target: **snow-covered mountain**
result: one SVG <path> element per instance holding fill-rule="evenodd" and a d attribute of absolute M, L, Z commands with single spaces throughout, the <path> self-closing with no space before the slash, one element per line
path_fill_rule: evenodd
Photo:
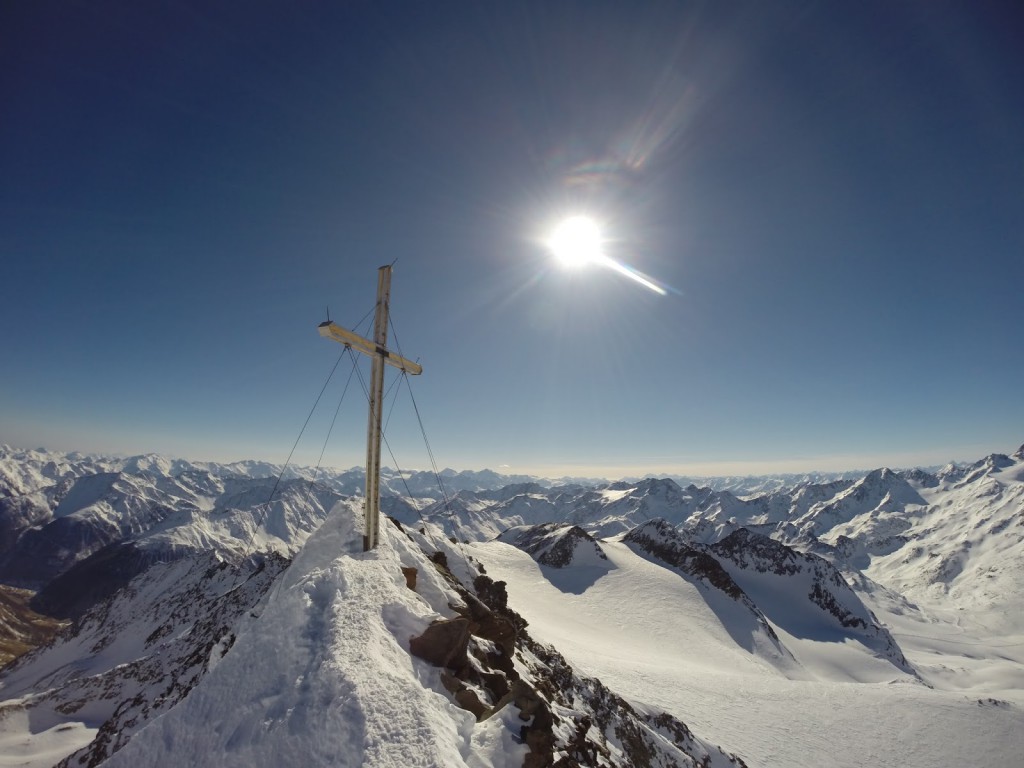
<path fill-rule="evenodd" d="M 595 680 L 579 674 L 555 649 L 532 640 L 521 617 L 508 607 L 504 589 L 436 531 L 421 533 L 385 524 L 377 551 L 358 552 L 361 536 L 349 507 L 339 504 L 282 575 L 285 561 L 277 555 L 236 568 L 210 555 L 153 566 L 110 599 L 94 608 L 57 642 L 21 658 L 6 670 L 2 684 L 7 733 L 24 721 L 29 732 L 21 737 L 36 756 L 75 739 L 82 745 L 59 765 L 162 766 L 173 764 L 278 766 L 283 764 L 368 766 L 551 765 L 558 759 L 581 765 L 743 766 L 743 762 L 695 736 L 686 725 L 668 713 L 636 708 Z"/>
<path fill-rule="evenodd" d="M 92 737 L 87 744 L 63 761 L 62 765 L 97 764 L 123 746 L 149 720 L 173 708 L 233 645 L 237 625 L 269 588 L 288 562 L 274 553 L 233 567 L 210 552 L 182 557 L 172 563 L 156 563 L 107 600 L 95 605 L 60 640 L 14 662 L 4 673 L 2 695 L 17 702 L 14 713 L 23 713 L 35 722 L 73 724 L 72 728 Z"/>
<path fill-rule="evenodd" d="M 549 523 L 535 526 L 522 526 L 506 530 L 496 540 L 508 542 L 530 554 L 538 563 L 555 568 L 564 568 L 570 566 L 578 568 L 588 566 L 601 568 L 606 567 L 608 560 L 599 543 L 589 534 L 577 526 L 572 526 Z"/>
<path fill-rule="evenodd" d="M 1024 629 L 1019 596 L 1024 585 L 1024 450 L 934 472 L 882 470 L 784 487 L 768 480 L 755 496 L 652 477 L 632 482 L 555 485 L 521 477 L 503 485 L 498 474 L 442 472 L 442 491 L 433 475 L 392 477 L 382 505 L 395 522 L 383 523 L 380 548 L 359 553 L 362 473 L 289 472 L 261 463 L 201 464 L 150 456 L 115 459 L 2 448 L 0 452 L 0 583 L 34 590 L 31 607 L 66 624 L 25 612 L 11 628 L 27 637 L 25 620 L 48 622 L 55 637 L 0 671 L 0 753 L 23 765 L 278 765 L 283 763 L 397 766 L 868 765 L 1013 765 L 1024 748 Z"/>
<path fill-rule="evenodd" d="M 112 544 L 128 544 L 140 562 L 134 573 L 138 573 L 150 562 L 211 550 L 243 554 L 254 546 L 290 554 L 319 526 L 341 494 L 329 486 L 300 477 L 282 480 L 278 486 L 276 477 L 237 475 L 219 465 L 197 465 L 150 455 L 121 459 L 13 451 L 4 447 L 0 454 L 0 582 L 37 590 Z M 122 567 L 125 580 L 135 574 Z"/>

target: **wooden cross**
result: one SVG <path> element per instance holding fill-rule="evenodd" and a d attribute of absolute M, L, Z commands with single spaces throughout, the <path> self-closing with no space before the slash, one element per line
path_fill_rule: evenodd
<path fill-rule="evenodd" d="M 379 534 L 380 464 L 384 363 L 416 376 L 422 372 L 421 366 L 386 349 L 391 275 L 391 265 L 379 267 L 377 298 L 374 329 L 374 338 L 372 342 L 327 320 L 318 326 L 319 334 L 372 357 L 367 446 L 364 551 L 368 551 L 376 547 Z"/>

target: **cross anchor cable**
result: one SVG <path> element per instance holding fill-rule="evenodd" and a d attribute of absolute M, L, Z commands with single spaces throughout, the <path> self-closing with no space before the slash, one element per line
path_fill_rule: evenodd
<path fill-rule="evenodd" d="M 390 365 L 406 373 L 416 375 L 423 373 L 421 366 L 387 349 L 387 335 L 391 274 L 392 266 L 386 265 L 378 269 L 378 285 L 373 342 L 328 320 L 317 326 L 320 335 L 370 356 L 372 360 L 367 439 L 366 484 L 364 539 L 364 552 L 376 548 L 379 533 L 380 467 L 384 365 Z"/>

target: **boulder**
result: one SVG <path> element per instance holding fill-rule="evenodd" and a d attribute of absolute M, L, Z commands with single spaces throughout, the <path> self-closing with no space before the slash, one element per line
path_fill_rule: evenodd
<path fill-rule="evenodd" d="M 438 667 L 446 667 L 455 670 L 462 668 L 468 663 L 467 651 L 470 635 L 470 620 L 461 618 L 434 621 L 421 636 L 410 638 L 410 653 Z"/>

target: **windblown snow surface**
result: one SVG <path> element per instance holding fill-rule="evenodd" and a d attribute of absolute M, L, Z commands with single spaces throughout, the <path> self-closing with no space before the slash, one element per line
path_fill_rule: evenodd
<path fill-rule="evenodd" d="M 504 718 L 516 718 L 512 706 L 483 725 L 437 690 L 437 670 L 409 655 L 408 638 L 419 634 L 439 616 L 422 594 L 445 606 L 448 590 L 435 575 L 424 569 L 418 593 L 407 589 L 401 570 L 403 562 L 419 562 L 411 544 L 387 523 L 382 529 L 382 546 L 364 554 L 349 510 L 340 507 L 309 541 L 261 607 L 252 616 L 233 647 L 181 704 L 137 733 L 127 745 L 103 765 L 130 768 L 149 766 L 377 766 L 381 768 L 410 768 L 434 766 L 521 766 L 525 747 L 506 738 L 519 727 L 507 727 Z"/>
<path fill-rule="evenodd" d="M 902 603 L 872 607 L 891 629 L 920 676 L 910 675 L 856 643 L 790 635 L 781 628 L 788 620 L 777 615 L 772 623 L 782 642 L 795 656 L 796 664 L 743 648 L 732 640 L 739 618 L 722 610 L 703 587 L 641 556 L 620 540 L 601 542 L 612 567 L 597 573 L 592 567 L 552 569 L 538 564 L 530 555 L 503 542 L 475 543 L 470 549 L 494 578 L 507 581 L 510 602 L 527 618 L 532 635 L 559 648 L 570 662 L 634 702 L 660 708 L 684 720 L 707 740 L 725 745 L 752 766 L 863 768 L 868 765 L 931 768 L 938 766 L 986 766 L 1012 768 L 1024 765 L 1024 632 L 993 637 L 983 627 L 938 617 Z M 806 596 L 793 594 L 792 605 L 806 604 Z M 787 595 L 777 595 L 776 604 L 785 606 Z"/>

